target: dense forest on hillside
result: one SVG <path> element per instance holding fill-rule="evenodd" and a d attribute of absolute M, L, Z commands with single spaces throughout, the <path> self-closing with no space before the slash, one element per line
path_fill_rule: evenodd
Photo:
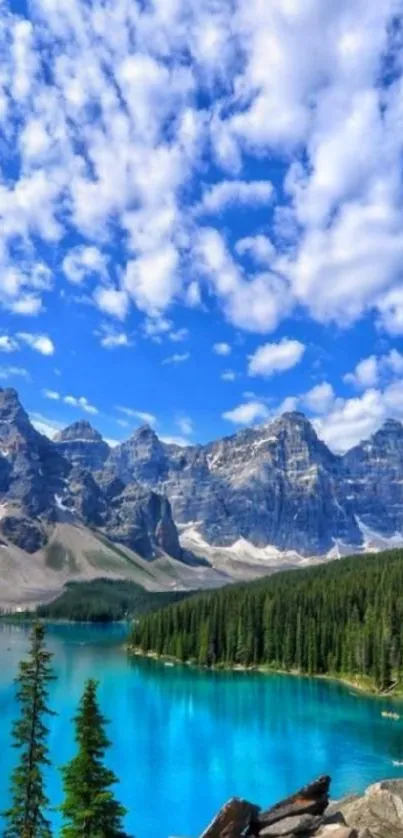
<path fill-rule="evenodd" d="M 132 645 L 146 652 L 153 652 L 206 666 L 226 665 L 258 666 L 265 665 L 278 669 L 313 674 L 343 674 L 371 679 L 379 689 L 387 689 L 393 682 L 403 682 L 403 550 L 395 550 L 376 555 L 355 556 L 307 569 L 281 572 L 263 580 L 238 585 L 194 596 L 187 600 L 142 617 L 133 627 Z"/>
<path fill-rule="evenodd" d="M 110 622 L 134 617 L 179 601 L 190 594 L 182 591 L 168 592 L 150 592 L 131 581 L 100 579 L 88 582 L 69 583 L 61 595 L 52 602 L 38 607 L 36 615 L 44 619 L 61 620 L 103 622 Z"/>

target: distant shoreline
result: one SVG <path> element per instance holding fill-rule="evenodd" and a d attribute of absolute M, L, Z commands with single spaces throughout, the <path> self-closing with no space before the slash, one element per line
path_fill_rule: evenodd
<path fill-rule="evenodd" d="M 140 648 L 128 645 L 127 650 L 129 655 L 136 657 L 153 659 L 157 661 L 182 665 L 205 671 L 220 672 L 257 672 L 264 675 L 279 675 L 299 677 L 311 680 L 327 681 L 341 684 L 354 690 L 357 694 L 371 697 L 403 702 L 403 693 L 393 689 L 387 692 L 378 691 L 371 679 L 360 676 L 339 675 L 335 673 L 329 674 L 310 674 L 296 670 L 288 670 L 278 669 L 267 666 L 246 666 L 238 664 L 220 664 L 209 667 L 190 660 L 183 661 L 171 656 L 158 654 L 154 652 L 145 652 Z"/>

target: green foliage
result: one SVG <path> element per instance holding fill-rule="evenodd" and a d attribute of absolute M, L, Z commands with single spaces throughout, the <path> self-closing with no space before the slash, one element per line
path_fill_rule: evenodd
<path fill-rule="evenodd" d="M 117 782 L 117 778 L 103 763 L 105 752 L 110 744 L 105 733 L 105 719 L 100 711 L 97 700 L 97 683 L 90 679 L 86 685 L 75 721 L 78 750 L 77 754 L 63 770 L 65 799 L 61 809 L 65 822 L 62 832 L 62 838 L 126 838 L 121 821 L 127 812 L 115 799 L 110 787 Z"/>
<path fill-rule="evenodd" d="M 137 616 L 162 607 L 167 604 L 183 599 L 188 594 L 184 592 L 148 592 L 134 582 L 122 580 L 114 580 L 100 579 L 91 582 L 69 583 L 61 595 L 54 601 L 38 608 L 36 613 L 42 618 L 53 620 L 64 619 L 74 621 L 109 622 Z"/>
<path fill-rule="evenodd" d="M 233 586 L 191 597 L 185 601 L 140 618 L 133 627 L 131 643 L 141 649 L 209 666 L 218 665 L 267 666 L 277 669 L 313 674 L 342 674 L 370 678 L 380 691 L 389 688 L 394 682 L 403 683 L 403 551 L 397 550 L 376 555 L 357 556 L 302 570 L 281 572 L 259 581 Z"/>
<path fill-rule="evenodd" d="M 15 723 L 13 729 L 13 744 L 20 752 L 19 762 L 12 775 L 11 783 L 12 803 L 10 809 L 4 813 L 6 820 L 5 838 L 50 838 L 51 834 L 50 824 L 45 815 L 48 806 L 48 800 L 45 793 L 43 773 L 44 766 L 49 765 L 48 752 L 46 742 L 48 731 L 44 721 L 45 716 L 52 713 L 47 707 L 48 685 L 53 678 L 50 662 L 51 656 L 44 646 L 44 627 L 38 623 L 32 630 L 30 650 L 27 660 L 20 663 L 17 679 L 17 697 L 20 707 L 20 717 Z"/>

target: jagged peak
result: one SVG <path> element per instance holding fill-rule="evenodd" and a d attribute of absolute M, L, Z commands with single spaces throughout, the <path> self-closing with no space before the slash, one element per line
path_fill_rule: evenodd
<path fill-rule="evenodd" d="M 376 433 L 383 432 L 395 432 L 397 431 L 401 433 L 403 430 L 403 425 L 401 421 L 393 418 L 387 418 L 385 421 Z"/>
<path fill-rule="evenodd" d="M 71 442 L 77 440 L 104 442 L 102 435 L 91 424 L 88 420 L 84 419 L 73 422 L 61 431 L 56 434 L 54 438 L 54 442 Z"/>
<path fill-rule="evenodd" d="M 149 423 L 145 423 L 134 430 L 131 436 L 131 439 L 135 439 L 148 438 L 159 441 L 159 438 L 154 429 Z"/>

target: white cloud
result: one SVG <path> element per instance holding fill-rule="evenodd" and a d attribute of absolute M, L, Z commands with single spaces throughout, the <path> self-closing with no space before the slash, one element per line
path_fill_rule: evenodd
<path fill-rule="evenodd" d="M 388 333 L 392 335 L 399 335 L 403 334 L 403 288 L 397 287 L 392 289 L 382 296 L 376 301 L 376 306 L 379 312 L 379 322 Z"/>
<path fill-rule="evenodd" d="M 379 382 L 385 378 L 392 376 L 400 376 L 403 372 L 403 355 L 393 348 L 388 354 L 381 356 L 372 355 L 367 358 L 361 360 L 357 365 L 353 373 L 348 373 L 344 378 L 345 382 L 353 385 L 359 389 L 364 389 L 377 386 Z"/>
<path fill-rule="evenodd" d="M 313 0 L 304 4 L 291 0 L 211 3 L 207 0 L 168 0 L 146 5 L 126 0 L 58 3 L 47 1 L 30 6 L 31 22 L 4 7 L 0 107 L 5 161 L 16 160 L 0 184 L 1 272 L 0 306 L 17 315 L 37 316 L 56 281 L 51 262 L 55 246 L 64 254 L 71 241 L 86 242 L 66 254 L 63 264 L 68 280 L 78 283 L 97 273 L 101 281 L 92 298 L 102 312 L 124 320 L 131 300 L 143 313 L 162 316 L 174 302 L 195 306 L 212 295 L 232 325 L 262 334 L 271 332 L 297 306 L 316 320 L 348 326 L 365 313 L 375 314 L 381 328 L 393 334 L 403 333 L 403 299 L 400 280 L 403 248 L 401 92 L 402 68 L 398 27 L 402 14 L 401 0 L 351 0 L 349 4 Z M 211 148 L 215 164 L 228 178 L 207 189 L 201 204 L 215 213 L 230 206 L 274 203 L 273 243 L 266 235 L 246 233 L 232 253 L 207 230 L 198 230 L 193 184 L 208 163 Z M 120 270 L 113 279 L 116 285 L 107 286 L 104 252 L 119 254 Z M 274 170 L 280 186 L 275 195 L 269 180 Z M 261 180 L 248 181 L 245 163 Z"/>
<path fill-rule="evenodd" d="M 123 406 L 116 406 L 116 410 L 128 417 L 138 420 L 146 424 L 153 425 L 157 424 L 157 417 L 149 412 L 140 411 L 135 409 Z"/>
<path fill-rule="evenodd" d="M 121 320 L 124 320 L 128 312 L 129 306 L 129 297 L 125 291 L 110 287 L 100 286 L 94 290 L 94 300 L 97 307 L 104 313 Z"/>
<path fill-rule="evenodd" d="M 365 389 L 376 385 L 378 381 L 378 361 L 377 356 L 373 355 L 360 361 L 356 367 L 354 373 L 350 373 L 345 376 L 344 379 L 347 383 L 351 383 L 360 388 Z"/>
<path fill-rule="evenodd" d="M 86 397 L 75 397 L 71 395 L 67 395 L 63 397 L 63 402 L 69 406 L 76 407 L 81 409 L 85 412 L 92 415 L 98 414 L 98 410 L 94 405 L 90 404 Z"/>
<path fill-rule="evenodd" d="M 228 207 L 238 204 L 250 206 L 258 206 L 267 204 L 271 202 L 273 195 L 273 186 L 270 181 L 250 181 L 229 180 L 220 182 L 205 190 L 201 202 L 197 209 L 198 213 L 219 213 Z"/>
<path fill-rule="evenodd" d="M 268 265 L 274 260 L 276 253 L 274 246 L 268 237 L 263 235 L 256 235 L 242 238 L 236 242 L 235 249 L 240 256 L 249 255 L 257 264 Z"/>
<path fill-rule="evenodd" d="M 325 413 L 329 410 L 335 399 L 335 394 L 332 386 L 328 382 L 324 382 L 315 386 L 305 394 L 302 398 L 304 404 L 308 409 L 314 413 L 321 414 Z"/>
<path fill-rule="evenodd" d="M 191 418 L 186 416 L 177 418 L 175 423 L 177 426 L 180 432 L 184 437 L 192 435 L 193 431 L 193 422 Z"/>
<path fill-rule="evenodd" d="M 172 322 L 166 318 L 158 315 L 154 317 L 147 317 L 143 323 L 142 327 L 145 336 L 158 343 L 161 342 L 161 335 L 169 333 L 173 326 Z"/>
<path fill-rule="evenodd" d="M 198 233 L 194 249 L 195 264 L 207 283 L 210 291 L 214 292 L 222 304 L 225 316 L 230 323 L 248 331 L 266 333 L 274 330 L 283 315 L 289 308 L 290 300 L 287 283 L 278 275 L 270 272 L 260 273 L 248 278 L 239 266 L 232 258 L 221 234 L 213 228 L 204 228 Z"/>
<path fill-rule="evenodd" d="M 17 341 L 13 338 L 6 335 L 0 335 L 0 352 L 9 353 L 15 352 L 19 350 L 19 345 Z"/>
<path fill-rule="evenodd" d="M 168 338 L 173 342 L 182 342 L 189 338 L 190 333 L 188 329 L 183 327 L 179 329 L 175 330 L 169 333 Z"/>
<path fill-rule="evenodd" d="M 101 344 L 104 348 L 111 349 L 119 347 L 126 347 L 130 346 L 129 339 L 125 333 L 117 333 L 103 336 L 100 341 Z"/>
<path fill-rule="evenodd" d="M 226 356 L 230 355 L 232 350 L 231 346 L 227 343 L 223 342 L 218 342 L 220 343 L 215 343 L 213 346 L 213 352 L 218 355 L 222 356 Z"/>
<path fill-rule="evenodd" d="M 184 353 L 176 353 L 172 355 L 165 358 L 162 362 L 164 365 L 177 364 L 184 363 L 190 359 L 190 352 Z"/>
<path fill-rule="evenodd" d="M 177 250 L 170 242 L 157 250 L 146 253 L 137 259 L 129 262 L 127 266 L 124 278 L 124 287 L 131 296 L 139 309 L 150 314 L 163 310 L 171 303 L 180 289 L 180 281 L 178 269 L 179 263 L 179 258 Z"/>
<path fill-rule="evenodd" d="M 17 339 L 39 353 L 46 356 L 53 355 L 55 351 L 55 347 L 52 340 L 48 336 L 41 334 L 35 334 L 23 332 L 19 332 L 17 335 Z"/>
<path fill-rule="evenodd" d="M 60 394 L 56 391 L 51 390 L 47 389 L 43 389 L 42 391 L 42 395 L 46 398 L 50 400 L 57 401 L 61 399 L 61 398 Z"/>
<path fill-rule="evenodd" d="M 235 381 L 237 377 L 237 373 L 233 370 L 226 370 L 220 376 L 222 380 L 229 382 Z"/>
<path fill-rule="evenodd" d="M 276 412 L 277 415 L 280 415 L 284 413 L 293 412 L 297 410 L 300 401 L 299 397 L 287 396 L 278 406 Z"/>
<path fill-rule="evenodd" d="M 249 376 L 263 376 L 267 377 L 290 369 L 300 362 L 305 351 L 305 347 L 300 341 L 283 338 L 278 344 L 274 343 L 267 343 L 259 347 L 249 359 L 248 372 Z"/>
<path fill-rule="evenodd" d="M 133 345 L 133 342 L 127 333 L 117 328 L 109 322 L 102 322 L 99 327 L 100 328 L 95 329 L 93 333 L 99 340 L 100 345 L 104 348 L 110 350 L 121 347 L 129 347 Z"/>
<path fill-rule="evenodd" d="M 79 284 L 88 276 L 97 274 L 102 277 L 106 277 L 106 258 L 96 246 L 82 246 L 73 247 L 64 257 L 62 265 L 63 271 L 68 280 L 73 283 Z"/>
<path fill-rule="evenodd" d="M 0 380 L 5 380 L 12 379 L 15 377 L 29 379 L 30 377 L 28 372 L 25 368 L 14 366 L 0 366 Z"/>
<path fill-rule="evenodd" d="M 258 401 L 249 401 L 251 402 L 246 402 L 229 411 L 224 412 L 222 415 L 223 418 L 235 424 L 241 424 L 245 425 L 252 424 L 257 421 L 263 420 L 269 417 L 270 413 L 266 404 Z"/>

